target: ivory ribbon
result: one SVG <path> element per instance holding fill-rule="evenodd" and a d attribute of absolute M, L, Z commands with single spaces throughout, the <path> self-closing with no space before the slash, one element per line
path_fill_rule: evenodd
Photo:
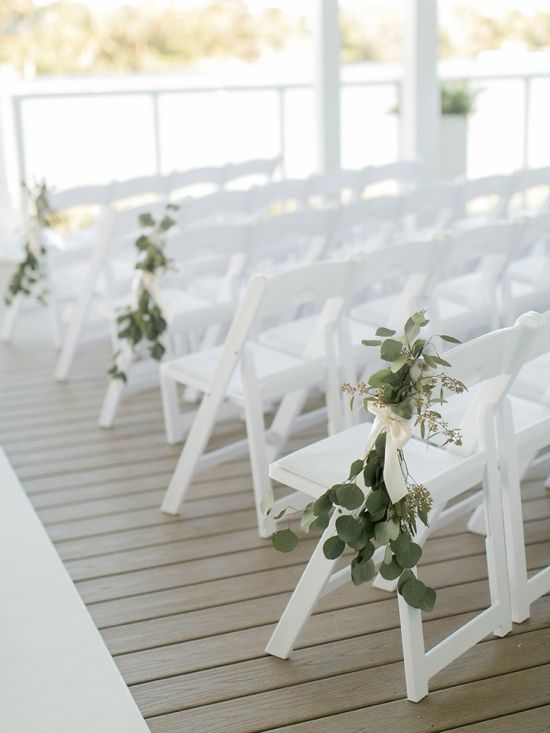
<path fill-rule="evenodd" d="M 138 309 L 140 283 L 147 290 L 165 317 L 167 316 L 167 305 L 162 295 L 159 285 L 159 274 L 146 271 L 140 271 L 138 275 L 134 280 L 132 284 L 132 292 L 131 305 L 133 309 Z"/>
<path fill-rule="evenodd" d="M 400 464 L 398 452 L 412 437 L 411 421 L 400 417 L 393 412 L 390 407 L 369 406 L 367 410 L 375 416 L 364 455 L 365 460 L 378 437 L 384 430 L 386 434 L 385 455 L 383 476 L 385 485 L 392 504 L 398 503 L 407 493 L 407 486 Z M 363 489 L 370 488 L 365 486 L 362 473 L 357 478 L 358 485 Z"/>

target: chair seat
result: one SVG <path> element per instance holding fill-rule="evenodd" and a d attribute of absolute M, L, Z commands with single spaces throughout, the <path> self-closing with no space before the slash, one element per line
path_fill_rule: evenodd
<path fill-rule="evenodd" d="M 316 499 L 331 486 L 346 480 L 351 462 L 363 456 L 370 432 L 371 425 L 364 423 L 326 438 L 293 453 L 271 464 L 270 477 L 293 488 L 302 490 Z M 479 452 L 469 457 L 464 457 L 434 446 L 427 447 L 425 443 L 413 437 L 405 447 L 407 464 L 410 472 L 416 481 L 423 483 L 434 494 L 434 501 L 446 502 L 453 494 L 453 488 L 458 485 L 464 485 L 465 477 L 468 485 L 474 486 L 481 479 L 483 467 L 484 453 Z M 458 470 L 462 464 L 463 471 Z"/>
<path fill-rule="evenodd" d="M 272 388 L 269 395 L 274 398 L 273 392 L 278 392 L 279 397 L 289 391 L 289 387 L 299 388 L 298 380 L 299 375 L 293 374 L 294 380 L 291 384 L 283 378 L 279 389 L 272 389 L 278 375 L 284 376 L 287 371 L 302 367 L 304 374 L 310 373 L 312 378 L 321 379 L 323 374 L 323 366 L 322 361 L 308 362 L 290 355 L 255 342 L 248 342 L 247 347 L 253 358 L 256 374 L 261 386 L 263 382 L 269 384 L 270 379 Z M 218 364 L 223 347 L 215 347 L 168 361 L 162 366 L 163 374 L 179 383 L 187 385 L 203 391 L 207 390 Z M 227 396 L 235 400 L 240 404 L 244 396 L 240 369 L 236 368 L 227 388 Z"/>
<path fill-rule="evenodd" d="M 295 356 L 301 356 L 317 322 L 316 317 L 304 317 L 264 331 L 260 337 L 260 342 L 268 347 L 280 350 Z M 362 339 L 373 338 L 375 329 L 368 325 L 353 319 L 349 319 L 351 341 L 353 346 L 361 346 Z"/>

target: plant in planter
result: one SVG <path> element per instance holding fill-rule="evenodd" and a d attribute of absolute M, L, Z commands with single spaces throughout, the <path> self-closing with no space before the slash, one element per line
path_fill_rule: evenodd
<path fill-rule="evenodd" d="M 461 432 L 449 426 L 434 408 L 434 404 L 445 404 L 445 392 L 462 393 L 466 387 L 446 373 L 444 367 L 451 365 L 439 355 L 431 338 L 420 338 L 420 331 L 428 322 L 423 311 L 412 315 L 406 322 L 403 334 L 397 337 L 394 330 L 379 327 L 377 334 L 380 338 L 362 342 L 366 347 L 380 347 L 380 357 L 389 365 L 373 374 L 367 381 L 354 386 L 345 383 L 340 389 L 351 396 L 351 405 L 358 398 L 364 408 L 375 416 L 364 455 L 352 463 L 347 479 L 333 486 L 303 510 L 300 523 L 302 529 L 324 531 L 335 513 L 335 534 L 324 541 L 323 552 L 328 559 L 337 559 L 348 546 L 356 553 L 350 565 L 353 584 L 359 585 L 373 578 L 377 571 L 372 558 L 376 546 L 385 546 L 384 559 L 378 570 L 385 579 L 398 581 L 398 591 L 410 605 L 428 611 L 433 610 L 436 592 L 417 579 L 412 571 L 422 555 L 422 548 L 413 541 L 419 520 L 427 526 L 432 500 L 426 487 L 417 483 L 408 471 L 404 449 L 415 427 L 423 440 L 461 445 Z M 274 533 L 272 539 L 275 550 L 290 552 L 298 543 L 298 536 L 289 527 Z M 453 343 L 459 343 L 454 337 L 441 335 L 441 339 Z M 285 510 L 273 519 L 280 519 L 289 509 Z"/>
<path fill-rule="evenodd" d="M 444 82 L 441 87 L 441 162 L 443 178 L 454 178 L 466 174 L 467 138 L 467 117 L 475 111 L 475 102 L 480 90 L 472 91 L 465 80 L 454 82 Z"/>
<path fill-rule="evenodd" d="M 9 283 L 5 297 L 6 304 L 11 305 L 18 294 L 34 298 L 42 304 L 46 304 L 47 295 L 45 264 L 44 260 L 46 252 L 42 235 L 43 230 L 56 224 L 56 214 L 51 208 L 49 201 L 49 192 L 46 183 L 43 179 L 31 188 L 23 182 L 23 187 L 28 196 L 29 204 L 28 238 L 24 248 L 24 258 L 18 265 Z"/>
<path fill-rule="evenodd" d="M 179 207 L 173 204 L 168 204 L 166 214 L 157 222 L 149 212 L 139 215 L 139 225 L 145 229 L 145 233 L 139 236 L 135 243 L 138 254 L 136 265 L 136 278 L 133 284 L 130 306 L 120 311 L 116 318 L 119 340 L 126 348 L 121 348 L 114 354 L 113 363 L 107 373 L 114 379 L 120 379 L 126 382 L 127 354 L 136 355 L 138 348 L 144 344 L 148 344 L 149 356 L 160 362 L 165 352 L 165 347 L 162 341 L 162 337 L 167 327 L 167 323 L 163 310 L 162 299 L 158 285 L 160 277 L 172 268 L 172 262 L 164 252 L 165 243 L 164 234 L 176 224 L 169 213 Z"/>

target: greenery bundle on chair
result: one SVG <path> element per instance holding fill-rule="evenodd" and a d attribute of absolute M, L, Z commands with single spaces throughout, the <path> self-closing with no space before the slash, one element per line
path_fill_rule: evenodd
<path fill-rule="evenodd" d="M 120 312 L 116 318 L 119 340 L 125 343 L 134 355 L 139 344 L 148 342 L 150 356 L 157 361 L 161 360 L 165 352 L 165 347 L 161 341 L 167 325 L 163 312 L 158 285 L 159 278 L 172 268 L 172 261 L 166 257 L 164 234 L 176 224 L 169 212 L 178 208 L 175 204 L 168 204 L 166 214 L 157 222 L 149 212 L 139 215 L 139 225 L 147 230 L 139 236 L 135 244 L 138 254 L 136 265 L 137 278 L 134 282 L 131 305 Z M 120 349 L 114 354 L 114 361 L 107 373 L 114 379 L 127 380 Z"/>
<path fill-rule="evenodd" d="M 432 500 L 427 488 L 415 482 L 408 472 L 404 449 L 415 426 L 424 440 L 429 441 L 440 435 L 443 443 L 461 444 L 461 432 L 450 427 L 432 405 L 445 403 L 445 390 L 458 394 L 464 391 L 464 385 L 447 374 L 442 368 L 451 365 L 438 355 L 431 339 L 420 338 L 420 329 L 428 323 L 423 312 L 417 312 L 406 321 L 403 334 L 397 337 L 392 329 L 379 328 L 376 334 L 380 339 L 363 341 L 364 346 L 380 348 L 380 356 L 388 365 L 357 386 L 345 384 L 341 387 L 343 392 L 351 395 L 351 403 L 359 397 L 363 407 L 375 416 L 364 456 L 352 462 L 347 480 L 333 486 L 316 500 L 305 507 L 301 519 L 301 528 L 307 532 L 311 529 L 324 532 L 334 511 L 338 514 L 335 524 L 336 533 L 325 541 L 323 551 L 328 560 L 338 559 L 347 546 L 356 553 L 351 565 L 352 582 L 357 585 L 372 579 L 377 572 L 372 558 L 376 546 L 386 545 L 385 554 L 379 572 L 387 580 L 398 580 L 398 591 L 410 605 L 428 611 L 433 608 L 436 595 L 434 590 L 418 580 L 412 571 L 421 557 L 422 548 L 413 541 L 419 519 L 427 526 Z M 287 553 L 296 547 L 299 538 L 288 528 L 274 533 L 272 539 L 274 548 Z M 454 337 L 442 335 L 444 341 L 459 343 Z M 282 518 L 286 509 L 275 518 Z"/>
<path fill-rule="evenodd" d="M 23 183 L 23 187 L 29 198 L 28 238 L 24 248 L 24 258 L 19 264 L 9 283 L 5 298 L 6 305 L 11 305 L 17 295 L 23 295 L 29 297 L 35 297 L 38 302 L 45 305 L 47 298 L 47 288 L 45 284 L 45 267 L 44 258 L 46 251 L 42 237 L 42 229 L 53 226 L 56 217 L 49 204 L 49 193 L 46 183 L 43 179 L 32 188 Z"/>

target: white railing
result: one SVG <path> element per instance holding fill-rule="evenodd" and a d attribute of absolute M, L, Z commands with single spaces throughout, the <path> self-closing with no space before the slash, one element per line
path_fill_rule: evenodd
<path fill-rule="evenodd" d="M 314 168 L 314 128 L 312 87 L 305 83 L 256 85 L 208 86 L 90 88 L 84 80 L 80 89 L 19 91 L 12 96 L 18 179 L 43 176 L 59 185 L 73 185 L 79 182 L 143 174 L 249 158 L 281 155 L 284 175 L 308 175 Z M 468 79 L 472 87 L 485 89 L 479 100 L 479 111 L 471 118 L 469 141 L 469 172 L 479 175 L 550 163 L 550 145 L 544 132 L 537 137 L 532 114 L 536 106 L 539 128 L 550 129 L 549 110 L 544 121 L 544 105 L 550 90 L 550 72 L 469 74 Z M 384 78 L 342 82 L 342 165 L 351 167 L 386 162 L 399 157 L 398 121 L 391 111 L 399 97 L 400 78 L 395 73 Z M 444 78 L 464 78 L 464 74 L 446 74 Z M 124 107 L 117 106 L 116 102 L 125 101 Z M 82 129 L 81 140 L 75 133 Z M 185 101 L 176 104 L 178 96 Z"/>

